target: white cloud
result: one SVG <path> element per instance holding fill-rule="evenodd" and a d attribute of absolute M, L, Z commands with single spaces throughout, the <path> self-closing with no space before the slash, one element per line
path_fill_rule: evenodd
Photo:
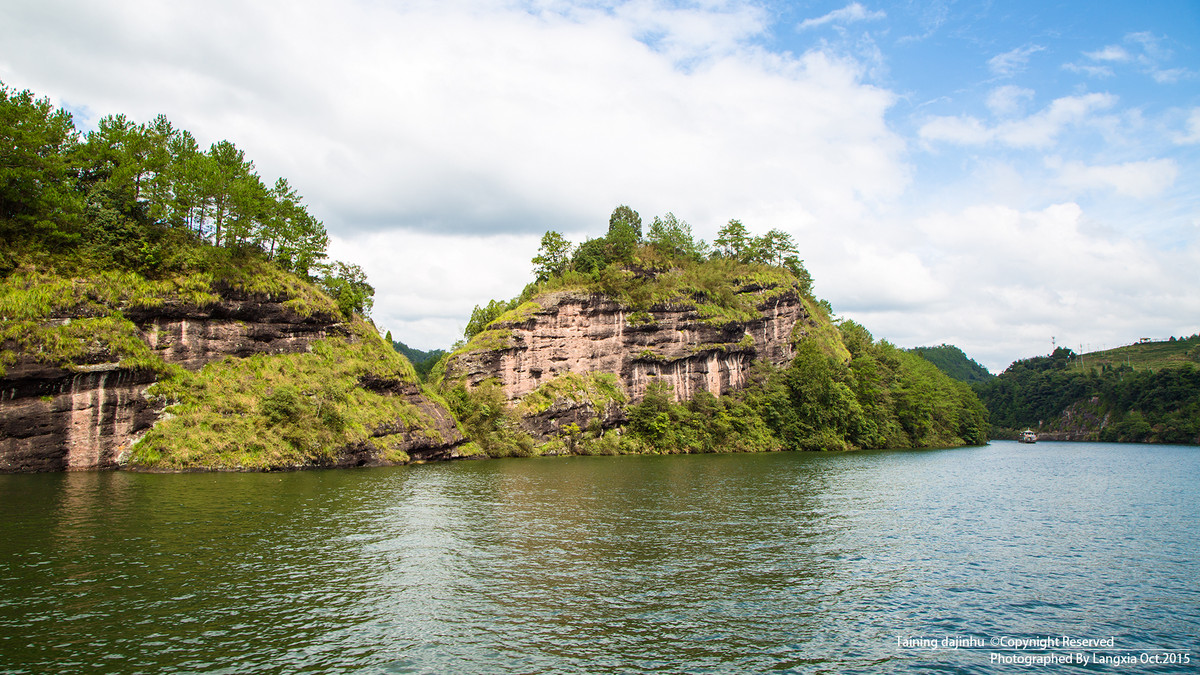
<path fill-rule="evenodd" d="M 1138 46 L 1143 54 L 1138 55 L 1138 60 L 1144 63 L 1152 61 L 1157 62 L 1170 58 L 1172 54 L 1170 50 L 1162 45 L 1162 39 L 1149 31 L 1141 31 L 1127 34 L 1124 38 L 1125 43 Z"/>
<path fill-rule="evenodd" d="M 1181 67 L 1169 68 L 1164 64 L 1173 57 L 1172 51 L 1164 46 L 1165 39 L 1146 31 L 1127 34 L 1123 41 L 1128 47 L 1117 45 L 1108 45 L 1101 49 L 1083 54 L 1091 63 L 1067 63 L 1063 65 L 1064 69 L 1094 77 L 1113 77 L 1116 73 L 1111 64 L 1130 64 L 1135 65 L 1159 84 L 1173 84 L 1181 80 L 1194 78 L 1196 74 L 1188 68 Z"/>
<path fill-rule="evenodd" d="M 1120 46 L 1116 45 L 1109 45 L 1102 49 L 1092 52 L 1085 52 L 1084 55 L 1088 58 L 1095 61 L 1124 62 L 1131 60 L 1131 56 L 1127 50 Z"/>
<path fill-rule="evenodd" d="M 1172 84 L 1184 79 L 1189 79 L 1194 76 L 1192 72 L 1185 68 L 1158 69 L 1156 68 L 1151 70 L 1150 74 L 1155 81 L 1160 84 Z"/>
<path fill-rule="evenodd" d="M 865 241 L 846 240 L 839 242 L 842 250 L 826 259 L 838 261 L 835 265 L 818 264 L 814 271 L 819 269 L 826 280 L 822 285 L 836 294 L 838 302 L 834 309 L 840 312 L 872 312 L 910 310 L 925 307 L 945 296 L 944 280 L 937 280 L 916 254 Z"/>
<path fill-rule="evenodd" d="M 1200 143 L 1200 109 L 1173 109 L 1173 124 L 1135 119 L 1142 106 L 1121 110 L 1114 94 L 1055 91 L 1040 83 L 1038 107 L 1030 88 L 987 85 L 985 109 L 948 109 L 962 92 L 920 92 L 948 114 L 924 119 L 912 139 L 939 150 L 909 154 L 901 120 L 888 120 L 898 95 L 867 80 L 901 62 L 888 60 L 894 42 L 847 35 L 840 27 L 885 16 L 855 1 L 806 25 L 835 27 L 844 38 L 839 45 L 803 39 L 789 52 L 764 48 L 779 38 L 772 14 L 758 0 L 479 0 L 198 2 L 44 0 L 0 5 L 0 76 L 8 85 L 44 93 L 91 118 L 119 111 L 144 121 L 161 112 L 207 144 L 227 137 L 247 152 L 267 180 L 286 175 L 332 234 L 331 255 L 363 266 L 377 290 L 375 315 L 378 325 L 416 348 L 446 347 L 459 336 L 473 306 L 520 292 L 542 231 L 556 228 L 574 241 L 602 234 L 613 206 L 628 202 L 647 219 L 672 210 L 707 240 L 730 218 L 739 218 L 757 233 L 776 226 L 793 233 L 822 296 L 881 336 L 907 346 L 951 341 L 996 369 L 1014 358 L 1048 351 L 1048 338 L 1101 340 L 1104 335 L 1167 335 L 1183 317 L 1199 316 L 1192 160 L 1181 145 Z M 1148 69 L 1149 37 L 1122 41 L 1132 60 L 1080 58 L 1084 67 Z M 988 64 L 999 77 L 1036 65 L 1039 43 L 998 55 Z M 1166 254 L 1135 238 L 1163 210 L 1170 207 Z M 935 31 L 951 18 L 946 5 L 930 5 L 917 29 Z M 1044 162 L 1047 149 L 1064 160 Z"/>
<path fill-rule="evenodd" d="M 1116 165 L 1089 166 L 1079 162 L 1065 162 L 1058 158 L 1047 158 L 1047 167 L 1058 171 L 1057 182 L 1070 190 L 1111 190 L 1132 198 L 1143 199 L 1160 195 L 1174 184 L 1179 172 L 1176 162 L 1169 159 L 1160 159 L 1128 162 Z"/>
<path fill-rule="evenodd" d="M 1063 69 L 1092 77 L 1101 78 L 1113 77 L 1116 73 L 1113 69 L 1107 66 L 1084 65 L 1072 63 L 1067 63 L 1063 65 Z"/>
<path fill-rule="evenodd" d="M 1015 115 L 1024 111 L 1026 103 L 1031 100 L 1035 94 L 1033 90 L 1012 85 L 1004 85 L 993 90 L 988 94 L 987 105 L 992 114 L 999 117 L 1006 117 Z"/>
<path fill-rule="evenodd" d="M 123 112 L 142 120 L 161 112 L 206 143 L 228 137 L 245 150 L 264 174 L 288 176 L 332 231 L 403 227 L 458 232 L 587 227 L 624 201 L 655 214 L 689 205 L 699 223 L 754 215 L 747 210 L 800 213 L 823 220 L 846 218 L 899 193 L 906 184 L 902 142 L 883 119 L 893 94 L 861 83 L 858 64 L 814 51 L 794 56 L 767 53 L 743 41 L 764 27 L 753 3 L 726 3 L 717 11 L 677 10 L 652 2 L 622 3 L 611 12 L 567 5 L 531 11 L 488 3 L 343 4 L 324 0 L 265 3 L 158 3 L 145 0 L 102 9 L 89 3 L 44 3 L 54 24 L 10 24 L 3 36 L 9 62 L 26 84 L 104 113 Z"/>
<path fill-rule="evenodd" d="M 871 11 L 858 2 L 854 2 L 844 7 L 817 18 L 807 19 L 800 23 L 797 30 L 805 30 L 831 24 L 843 24 L 864 21 L 880 20 L 886 18 L 886 14 L 883 10 Z"/>
<path fill-rule="evenodd" d="M 1003 123 L 995 129 L 996 137 L 1005 144 L 1018 147 L 1046 147 L 1052 144 L 1065 126 L 1085 123 L 1093 112 L 1110 108 L 1116 104 L 1118 98 L 1109 94 L 1094 93 L 1080 96 L 1063 97 L 1055 100 L 1045 109 L 1027 118 Z"/>
<path fill-rule="evenodd" d="M 1044 148 L 1053 145 L 1062 131 L 1069 126 L 1087 124 L 1095 112 L 1110 108 L 1116 104 L 1117 98 L 1113 95 L 1095 93 L 1058 98 L 1038 113 L 1022 118 L 1006 120 L 990 127 L 972 116 L 941 116 L 931 118 L 922 125 L 918 132 L 921 139 L 927 142 L 940 141 L 964 145 L 980 145 L 992 142 L 1019 148 Z"/>
<path fill-rule="evenodd" d="M 913 229 L 923 235 L 922 265 L 934 285 L 946 289 L 946 294 L 922 306 L 895 311 L 890 308 L 847 311 L 848 315 L 904 347 L 930 342 L 929 335 L 942 336 L 995 371 L 1003 369 L 1017 355 L 1026 356 L 1050 352 L 1050 336 L 1075 349 L 1078 343 L 1121 345 L 1137 339 L 1139 333 L 1165 336 L 1177 333 L 1181 316 L 1200 316 L 1200 298 L 1194 281 L 1180 285 L 1179 281 L 1200 263 L 1200 251 L 1194 248 L 1166 253 L 1155 251 L 1136 240 L 1097 235 L 1080 205 L 1068 202 L 1036 210 L 1020 210 L 1001 205 L 980 205 L 918 218 Z"/>
<path fill-rule="evenodd" d="M 721 223 L 737 216 L 757 231 L 779 226 L 799 236 L 815 223 L 849 223 L 903 193 L 908 181 L 903 142 L 885 123 L 894 95 L 863 83 L 859 64 L 816 51 L 792 55 L 768 54 L 745 40 L 763 29 L 761 12 L 754 3 L 723 3 L 714 11 L 672 8 L 657 2 L 625 2 L 606 10 L 559 2 L 533 8 L 474 2 L 349 3 L 315 0 L 244 5 L 231 0 L 200 3 L 135 1 L 113 6 L 46 1 L 0 21 L 5 80 L 105 114 L 121 112 L 143 121 L 160 112 L 207 144 L 227 137 L 247 152 L 267 181 L 286 175 L 332 234 L 331 256 L 363 265 L 377 291 L 376 321 L 415 347 L 448 346 L 474 305 L 521 291 L 539 235 L 548 229 L 598 236 L 616 204 L 630 203 L 648 219 L 672 209 L 710 240 Z"/>
<path fill-rule="evenodd" d="M 539 245 L 539 236 L 502 234 L 489 236 L 471 235 L 447 235 L 407 230 L 393 230 L 331 238 L 329 253 L 334 259 L 353 260 L 362 267 L 376 291 L 373 318 L 380 330 L 392 330 L 394 338 L 421 349 L 446 348 L 460 337 L 474 306 L 495 298 L 505 299 L 516 296 L 531 279 L 532 259 Z"/>
<path fill-rule="evenodd" d="M 919 136 L 926 141 L 942 141 L 962 145 L 979 145 L 989 142 L 994 136 L 994 132 L 981 121 L 971 116 L 950 117 L 945 115 L 932 118 L 920 127 Z"/>
<path fill-rule="evenodd" d="M 1200 143 L 1200 107 L 1192 109 L 1186 123 L 1186 131 L 1175 134 L 1173 139 L 1176 144 L 1187 145 Z"/>
<path fill-rule="evenodd" d="M 1045 49 L 1039 45 L 1026 45 L 995 56 L 988 61 L 989 69 L 996 75 L 1002 77 L 1010 77 L 1024 70 L 1033 54 Z"/>

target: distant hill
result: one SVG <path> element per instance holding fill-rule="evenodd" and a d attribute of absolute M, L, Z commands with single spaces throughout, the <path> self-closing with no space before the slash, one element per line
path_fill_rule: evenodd
<path fill-rule="evenodd" d="M 1200 363 L 1200 334 L 1182 338 L 1172 337 L 1168 340 L 1160 341 L 1145 340 L 1134 344 L 1107 350 L 1082 354 L 1075 365 L 1083 370 L 1094 370 L 1103 371 L 1125 366 L 1135 370 L 1157 370 L 1169 367 L 1176 367 L 1186 363 Z"/>
<path fill-rule="evenodd" d="M 976 361 L 967 357 L 960 349 L 951 345 L 943 344 L 938 346 L 928 347 L 919 347 L 907 350 L 920 356 L 934 365 L 940 370 L 954 379 L 966 383 L 984 382 L 996 377 Z"/>
<path fill-rule="evenodd" d="M 1021 428 L 1035 428 L 1040 438 L 1051 440 L 1087 440 L 1200 444 L 1200 336 L 1157 342 L 1146 342 L 1110 350 L 1080 355 L 1059 346 L 1052 354 L 1016 361 L 997 378 L 972 386 L 989 411 L 993 438 L 1012 438 Z"/>
<path fill-rule="evenodd" d="M 424 351 L 412 348 L 401 342 L 392 340 L 392 344 L 395 350 L 405 356 L 413 365 L 420 377 L 424 379 L 432 367 L 440 358 L 446 354 L 445 350 L 437 349 L 428 351 Z"/>

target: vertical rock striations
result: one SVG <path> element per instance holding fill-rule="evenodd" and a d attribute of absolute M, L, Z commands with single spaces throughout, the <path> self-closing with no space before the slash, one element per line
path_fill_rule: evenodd
<path fill-rule="evenodd" d="M 68 363 L 49 362 L 9 341 L 3 348 L 17 351 L 0 380 L 0 472 L 25 472 L 116 468 L 123 453 L 161 417 L 163 405 L 148 398 L 145 390 L 159 378 L 158 369 L 122 366 L 121 357 L 110 352 L 102 339 L 92 339 L 84 356 L 77 356 Z M 220 301 L 201 308 L 168 301 L 158 307 L 128 310 L 125 314 L 150 356 L 140 361 L 176 365 L 193 372 L 222 359 L 277 354 L 297 354 L 311 351 L 314 343 L 327 338 L 356 339 L 337 315 L 319 311 L 303 316 L 281 301 L 226 291 Z M 420 430 L 397 420 L 382 424 L 370 434 L 392 438 L 414 460 L 450 457 L 463 440 L 450 413 L 442 405 L 424 397 L 414 383 L 398 380 L 383 385 L 367 382 L 362 386 L 384 395 L 402 398 L 421 414 Z M 369 447 L 347 447 L 331 465 L 354 465 L 388 463 Z M 47 323 L 67 326 L 79 316 L 54 316 Z"/>
<path fill-rule="evenodd" d="M 702 389 L 718 396 L 745 385 L 752 362 L 760 358 L 782 367 L 793 356 L 793 334 L 803 334 L 812 323 L 798 288 L 764 288 L 752 286 L 740 289 L 741 300 L 750 300 L 758 315 L 747 320 L 723 321 L 707 318 L 692 302 L 664 303 L 637 312 L 603 295 L 576 291 L 545 293 L 515 312 L 516 316 L 500 318 L 447 361 L 446 379 L 460 380 L 473 387 L 489 379 L 496 381 L 523 415 L 528 429 L 543 437 L 566 424 L 584 422 L 597 415 L 607 424 L 619 418 L 619 411 L 598 404 L 589 412 L 581 397 L 561 396 L 562 386 L 554 387 L 566 375 L 614 374 L 627 403 L 640 402 L 651 382 L 664 381 L 672 386 L 677 400 L 689 399 Z M 560 393 L 540 406 L 520 405 L 521 400 L 549 388 Z"/>

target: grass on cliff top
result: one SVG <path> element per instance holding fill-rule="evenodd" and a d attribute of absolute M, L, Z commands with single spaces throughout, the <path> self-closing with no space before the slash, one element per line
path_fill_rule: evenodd
<path fill-rule="evenodd" d="M 556 401 L 567 400 L 577 403 L 586 403 L 597 413 L 603 412 L 611 402 L 625 404 L 627 397 L 614 373 L 597 372 L 582 374 L 566 372 L 559 374 L 522 398 L 517 406 L 517 413 L 523 416 L 540 414 L 549 409 Z"/>
<path fill-rule="evenodd" d="M 791 272 L 782 267 L 717 258 L 703 261 L 657 258 L 653 247 L 644 247 L 629 266 L 611 265 L 598 272 L 587 274 L 570 271 L 526 289 L 525 295 L 533 296 L 560 290 L 577 290 L 605 295 L 625 308 L 638 312 L 648 311 L 657 305 L 696 310 L 704 322 L 717 325 L 754 320 L 759 316 L 759 307 L 773 299 L 790 292 L 800 294 L 800 282 Z"/>
<path fill-rule="evenodd" d="M 220 301 L 223 294 L 239 293 L 279 302 L 304 318 L 318 313 L 333 317 L 341 315 L 335 303 L 316 287 L 266 261 L 253 258 L 241 260 L 222 258 L 209 271 L 174 275 L 161 279 L 149 279 L 135 272 L 109 269 L 71 276 L 47 266 L 23 266 L 0 280 L 0 342 L 6 346 L 0 358 L 0 376 L 24 354 L 38 361 L 69 368 L 79 364 L 119 361 L 122 367 L 151 369 L 166 375 L 172 370 L 146 346 L 137 327 L 123 315 L 125 311 L 151 309 L 172 303 L 204 309 Z"/>
<path fill-rule="evenodd" d="M 1084 369 L 1101 369 L 1104 365 L 1113 368 L 1126 365 L 1135 370 L 1159 370 L 1164 368 L 1179 367 L 1186 363 L 1200 363 L 1200 334 L 1187 338 L 1163 341 L 1149 341 L 1097 352 L 1083 354 L 1079 362 Z"/>
<path fill-rule="evenodd" d="M 511 308 L 489 323 L 466 343 L 458 346 L 430 372 L 430 381 L 439 381 L 444 375 L 446 362 L 463 353 L 502 350 L 513 347 L 511 326 L 527 321 L 543 308 L 541 300 L 551 293 L 565 291 L 602 294 L 626 309 L 630 323 L 646 323 L 654 321 L 649 309 L 661 307 L 695 311 L 701 322 L 717 326 L 752 321 L 761 317 L 760 308 L 790 292 L 805 297 L 799 280 L 788 270 L 782 267 L 717 258 L 701 261 L 666 257 L 646 245 L 629 265 L 610 265 L 602 270 L 590 273 L 581 273 L 569 270 L 548 280 L 528 285 L 520 296 L 507 302 Z"/>
<path fill-rule="evenodd" d="M 148 394 L 169 401 L 168 414 L 133 447 L 127 462 L 137 468 L 174 470 L 194 468 L 240 469 L 295 468 L 333 464 L 348 447 L 365 447 L 373 454 L 391 463 L 409 460 L 403 448 L 406 434 L 442 441 L 434 421 L 404 397 L 365 389 L 363 379 L 414 385 L 418 380 L 410 363 L 383 341 L 369 325 L 356 320 L 351 338 L 334 337 L 314 342 L 311 353 L 254 356 L 242 359 L 229 358 L 153 386 Z"/>
<path fill-rule="evenodd" d="M 761 319 L 761 308 L 788 294 L 798 295 L 813 317 L 824 317 L 825 332 L 835 335 L 837 330 L 830 323 L 827 312 L 813 310 L 816 304 L 799 279 L 785 267 L 718 258 L 699 261 L 666 256 L 651 246 L 642 246 L 629 265 L 614 264 L 593 273 L 581 273 L 571 270 L 543 281 L 529 284 L 521 295 L 507 303 L 511 308 L 486 325 L 483 330 L 455 348 L 431 368 L 428 380 L 433 383 L 444 382 L 447 372 L 447 366 L 464 353 L 505 350 L 514 347 L 512 326 L 526 321 L 540 311 L 548 294 L 562 291 L 600 294 L 611 299 L 627 311 L 626 318 L 631 324 L 653 323 L 652 308 L 661 307 L 694 311 L 701 322 L 718 327 Z M 842 355 L 848 359 L 848 353 L 842 348 Z"/>

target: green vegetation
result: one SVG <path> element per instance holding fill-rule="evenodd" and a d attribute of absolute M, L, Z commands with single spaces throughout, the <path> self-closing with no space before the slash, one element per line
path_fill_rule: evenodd
<path fill-rule="evenodd" d="M 1092 369 L 1102 372 L 1122 366 L 1126 366 L 1134 370 L 1154 370 L 1180 366 L 1186 363 L 1200 363 L 1200 334 L 1187 337 L 1172 337 L 1167 340 L 1158 341 L 1144 340 L 1134 344 L 1107 350 L 1079 355 L 1072 365 L 1082 370 Z"/>
<path fill-rule="evenodd" d="M 557 401 L 591 402 L 597 414 L 615 398 L 596 386 L 602 374 L 562 374 L 511 406 L 494 380 L 470 391 L 463 383 L 444 381 L 445 360 L 433 373 L 472 438 L 491 456 L 561 453 L 696 452 L 932 447 L 987 443 L 987 412 L 967 384 L 955 381 L 921 358 L 882 342 L 876 343 L 866 329 L 850 321 L 833 321 L 828 303 L 811 297 L 811 280 L 789 235 L 776 229 L 755 237 L 736 219 L 721 229 L 713 247 L 693 238 L 690 226 L 670 214 L 653 220 L 643 241 L 641 217 L 626 205 L 614 210 L 606 237 L 587 240 L 574 248 L 558 233 L 548 231 L 533 262 L 536 279 L 516 299 L 491 301 L 475 308 L 464 337 L 451 356 L 472 351 L 506 349 L 512 347 L 512 328 L 540 309 L 537 299 L 553 291 L 600 293 L 622 305 L 631 324 L 651 323 L 654 308 L 693 310 L 700 321 L 720 326 L 758 320 L 762 306 L 789 292 L 798 295 L 813 321 L 796 325 L 793 337 L 796 355 L 784 369 L 760 362 L 747 388 L 716 398 L 705 391 L 679 403 L 665 380 L 652 383 L 643 400 L 626 408 L 627 425 L 621 430 L 603 429 L 598 414 L 585 430 L 571 424 L 539 447 L 521 426 L 521 417 L 542 413 Z M 695 349 L 754 347 L 753 337 L 747 335 L 735 345 L 697 345 Z M 666 364 L 668 358 L 646 348 L 635 359 Z"/>
<path fill-rule="evenodd" d="M 1046 432 L 1062 432 L 1101 441 L 1200 443 L 1200 369 L 1186 357 L 1200 341 L 1200 337 L 1137 345 L 1080 356 L 1060 346 L 1051 355 L 1016 361 L 997 378 L 974 386 L 991 413 L 993 438 L 1013 438 L 1020 429 L 1031 427 Z"/>
<path fill-rule="evenodd" d="M 409 347 L 402 342 L 393 341 L 390 330 L 385 337 L 386 341 L 391 343 L 396 351 L 405 356 L 415 369 L 418 375 L 423 381 L 427 379 L 430 371 L 434 366 L 447 352 L 439 349 L 424 351 Z"/>
<path fill-rule="evenodd" d="M 675 403 L 673 390 L 665 381 L 651 383 L 642 401 L 628 409 L 629 423 L 624 446 L 629 450 L 645 453 L 758 452 L 779 450 L 782 446 L 757 409 L 739 396 L 725 396 L 718 398 L 706 391 L 701 391 L 687 401 Z"/>
<path fill-rule="evenodd" d="M 352 338 L 329 338 L 315 342 L 310 353 L 254 356 L 240 359 L 228 358 L 194 373 L 182 372 L 151 387 L 149 394 L 170 404 L 166 416 L 133 448 L 129 463 L 140 468 L 177 470 L 190 468 L 249 469 L 332 465 L 347 448 L 360 449 L 397 463 L 409 460 L 404 451 L 406 437 L 423 435 L 441 442 L 434 420 L 393 389 L 418 381 L 411 364 L 383 341 L 372 327 L 357 319 L 352 325 Z"/>
<path fill-rule="evenodd" d="M 442 387 L 443 398 L 461 425 L 463 432 L 480 452 L 490 457 L 523 456 L 527 457 L 539 454 L 532 437 L 521 428 L 519 415 L 508 403 L 502 388 L 495 380 L 490 379 L 471 389 L 460 384 Z"/>
<path fill-rule="evenodd" d="M 327 234 L 284 178 L 267 188 L 242 152 L 226 140 L 202 151 L 188 132 L 174 128 L 163 116 L 143 125 L 119 115 L 102 118 L 97 129 L 81 137 L 68 113 L 26 91 L 17 93 L 0 84 L 0 342 L 0 372 L 24 358 L 75 370 L 108 363 L 158 373 L 149 394 L 168 404 L 167 415 L 131 450 L 130 463 L 152 469 L 216 468 L 259 469 L 330 464 L 347 450 L 405 462 L 404 446 L 415 434 L 437 439 L 437 423 L 395 390 L 418 382 L 411 364 L 389 347 L 361 317 L 370 311 L 374 291 L 359 267 L 325 259 Z M 166 363 L 148 345 L 135 319 L 170 305 L 201 310 L 227 300 L 277 302 L 298 316 L 346 322 L 351 337 L 332 337 L 313 343 L 310 353 L 228 358 L 194 373 Z"/>
<path fill-rule="evenodd" d="M 284 278 L 319 282 L 345 315 L 369 313 L 373 291 L 358 266 L 324 261 L 328 237 L 322 224 L 310 215 L 296 191 L 282 177 L 268 188 L 244 153 L 226 140 L 201 151 L 191 133 L 175 128 L 164 116 L 140 125 L 119 114 L 100 119 L 97 129 L 81 137 L 69 113 L 26 91 L 16 92 L 0 83 L 0 258 L 0 278 L 17 272 L 86 279 L 119 269 L 143 280 L 168 281 L 200 275 L 219 287 L 227 279 L 251 288 L 265 275 L 263 261 L 290 274 L 267 273 L 269 289 L 249 288 L 249 292 L 270 294 L 281 283 L 289 286 L 298 311 L 316 311 L 297 290 L 301 282 Z M 194 285 L 206 294 L 202 279 Z"/>
<path fill-rule="evenodd" d="M 120 114 L 101 119 L 96 130 L 81 138 L 69 114 L 27 91 L 15 92 L 0 84 L 0 291 L 0 335 L 7 347 L 0 358 L 0 373 L 22 356 L 72 369 L 87 364 L 119 362 L 122 367 L 150 369 L 165 375 L 175 372 L 149 351 L 128 315 L 171 303 L 203 309 L 228 296 L 248 296 L 279 302 L 300 316 L 366 314 L 374 292 L 357 266 L 324 261 L 327 238 L 323 226 L 308 214 L 298 194 L 281 178 L 268 190 L 240 150 L 225 140 L 202 152 L 191 135 L 160 116 L 149 124 L 136 124 Z M 313 280 L 330 295 L 314 289 Z"/>
<path fill-rule="evenodd" d="M 788 449 L 823 450 L 835 449 L 941 447 L 986 444 L 988 427 L 986 410 L 967 386 L 949 378 L 927 362 L 884 341 L 875 342 L 866 328 L 845 319 L 839 326 L 840 339 L 811 337 L 798 342 L 796 354 L 789 366 L 765 378 L 761 386 L 748 388 L 746 397 Z M 838 346 L 849 351 L 851 357 L 847 361 L 836 355 Z"/>
<path fill-rule="evenodd" d="M 168 404 L 168 414 L 131 450 L 129 462 L 150 469 L 216 468 L 259 469 L 333 464 L 350 452 L 403 462 L 406 439 L 423 434 L 438 442 L 435 422 L 397 391 L 419 387 L 418 375 L 389 336 L 386 342 L 362 319 L 372 308 L 374 290 L 359 267 L 325 259 L 327 234 L 284 178 L 267 187 L 245 155 L 227 140 L 201 150 L 193 136 L 162 117 L 140 125 L 121 115 L 106 117 L 86 136 L 75 130 L 70 114 L 27 92 L 14 92 L 0 84 L 0 333 L 5 345 L 0 369 L 23 356 L 69 368 L 108 362 L 159 373 L 150 394 Z M 603 429 L 601 415 L 628 402 L 614 373 L 561 374 L 513 405 L 495 380 L 470 388 L 444 378 L 446 357 L 421 359 L 436 387 L 423 393 L 449 407 L 472 442 L 462 452 L 497 456 L 548 453 L 686 452 L 917 447 L 982 442 L 987 420 L 975 395 L 919 358 L 874 340 L 860 325 L 832 320 L 830 306 L 812 297 L 812 281 L 789 234 L 777 229 L 756 237 L 737 219 L 722 227 L 712 246 L 694 237 L 690 226 L 669 213 L 648 223 L 625 204 L 613 211 L 606 235 L 574 246 L 558 233 L 547 232 L 533 261 L 536 279 L 517 297 L 476 307 L 456 352 L 510 349 L 515 328 L 543 310 L 538 298 L 555 291 L 602 294 L 623 306 L 632 325 L 651 324 L 656 309 L 682 310 L 715 327 L 754 321 L 773 300 L 797 296 L 813 318 L 792 335 L 796 356 L 784 369 L 758 363 L 748 388 L 718 399 L 705 392 L 679 403 L 665 381 L 652 384 L 643 400 L 625 409 L 625 429 Z M 148 346 L 133 319 L 168 304 L 199 308 L 242 297 L 281 303 L 300 316 L 339 317 L 352 335 L 316 341 L 309 353 L 230 358 L 193 373 L 165 364 Z M 572 424 L 540 447 L 522 426 L 522 417 L 544 413 L 561 400 L 586 405 L 596 414 L 584 430 Z M 750 349 L 754 341 L 748 335 L 725 349 Z"/>
<path fill-rule="evenodd" d="M 943 344 L 935 347 L 919 347 L 908 350 L 933 364 L 940 370 L 956 380 L 968 383 L 983 382 L 996 377 L 975 360 L 969 358 L 958 348 L 951 345 Z"/>
<path fill-rule="evenodd" d="M 747 387 L 718 398 L 703 390 L 688 400 L 677 403 L 667 381 L 653 381 L 642 401 L 627 408 L 628 426 L 616 437 L 596 426 L 585 430 L 568 428 L 543 451 L 566 450 L 591 454 L 644 453 L 751 452 L 782 450 L 844 450 L 882 448 L 944 447 L 986 444 L 988 427 L 986 410 L 967 385 L 954 381 L 918 357 L 884 342 L 875 342 L 864 327 L 844 320 L 833 335 L 811 336 L 798 342 L 796 356 L 786 368 L 776 368 L 765 362 L 757 362 Z M 848 361 L 835 355 L 847 351 L 852 355 Z"/>
<path fill-rule="evenodd" d="M 556 401 L 563 400 L 587 404 L 596 413 L 601 415 L 610 404 L 624 404 L 627 398 L 615 374 L 609 373 L 591 373 L 584 375 L 567 372 L 558 375 L 523 397 L 517 407 L 517 412 L 522 415 L 534 415 L 546 412 Z"/>

